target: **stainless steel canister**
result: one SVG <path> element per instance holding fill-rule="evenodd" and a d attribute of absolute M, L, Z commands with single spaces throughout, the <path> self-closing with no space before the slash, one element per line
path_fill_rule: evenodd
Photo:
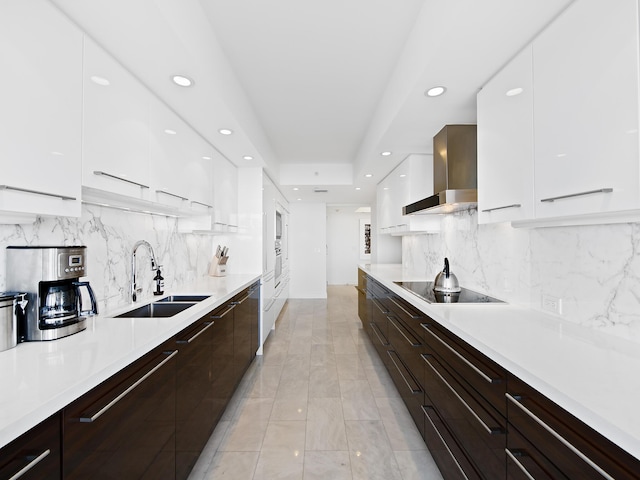
<path fill-rule="evenodd" d="M 26 297 L 26 293 L 4 292 L 0 292 L 0 351 L 7 350 L 16 346 L 18 342 L 18 334 L 19 322 L 23 321 L 25 312 L 25 307 L 27 303 Z"/>

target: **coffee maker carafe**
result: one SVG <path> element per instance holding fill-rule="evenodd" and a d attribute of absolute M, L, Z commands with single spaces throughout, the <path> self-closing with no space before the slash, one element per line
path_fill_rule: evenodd
<path fill-rule="evenodd" d="M 89 282 L 78 280 L 86 274 L 86 246 L 68 247 L 19 247 L 9 246 L 7 250 L 7 285 L 12 289 L 27 292 L 28 306 L 22 323 L 19 327 L 19 341 L 33 341 L 52 340 L 76 333 L 86 328 L 86 315 L 97 314 L 97 303 Z M 87 302 L 90 306 L 84 307 Z"/>

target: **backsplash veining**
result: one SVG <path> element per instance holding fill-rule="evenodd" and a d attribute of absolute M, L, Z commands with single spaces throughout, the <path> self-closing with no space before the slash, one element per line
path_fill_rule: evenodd
<path fill-rule="evenodd" d="M 6 245 L 54 246 L 86 245 L 88 260 L 86 279 L 90 281 L 99 302 L 99 309 L 103 312 L 129 302 L 132 248 L 137 240 L 145 239 L 152 245 L 164 277 L 166 290 L 174 289 L 207 275 L 212 249 L 213 237 L 179 233 L 177 218 L 125 212 L 108 208 L 83 205 L 81 218 L 39 218 L 34 224 L 0 225 L 0 292 L 6 288 Z M 151 295 L 153 285 L 150 258 L 145 248 L 137 251 L 137 266 L 138 284 L 143 287 L 142 296 Z"/>
<path fill-rule="evenodd" d="M 403 265 L 425 272 L 426 278 L 433 278 L 442 267 L 444 256 L 448 257 L 453 270 L 463 286 L 495 296 L 508 302 L 540 310 L 542 294 L 562 299 L 562 317 L 573 322 L 596 328 L 640 343 L 640 224 L 625 224 L 527 229 L 514 229 L 508 224 L 478 225 L 476 210 L 442 217 L 440 234 L 405 236 L 402 242 Z"/>

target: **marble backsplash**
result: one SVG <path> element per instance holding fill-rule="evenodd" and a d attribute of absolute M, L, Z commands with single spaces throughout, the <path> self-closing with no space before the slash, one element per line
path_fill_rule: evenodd
<path fill-rule="evenodd" d="M 542 295 L 550 295 L 562 300 L 562 318 L 591 327 L 640 343 L 640 224 L 622 224 L 525 229 L 514 229 L 509 224 L 477 225 L 477 211 L 468 211 L 442 217 L 440 234 L 404 236 L 402 242 L 402 265 L 425 272 L 426 278 L 431 279 L 442 269 L 444 257 L 448 257 L 453 271 L 463 286 L 495 296 L 508 302 L 542 310 Z"/>
<path fill-rule="evenodd" d="M 0 225 L 0 291 L 6 290 L 7 281 L 6 262 L 6 246 L 13 245 L 65 245 L 83 245 L 87 247 L 87 274 L 85 279 L 90 281 L 99 303 L 99 311 L 103 312 L 130 302 L 131 255 L 133 246 L 137 240 L 146 240 L 151 244 L 165 280 L 165 290 L 169 291 L 207 275 L 213 249 L 214 238 L 210 236 L 187 234 L 178 232 L 178 219 L 170 217 L 132 213 L 103 207 L 83 205 L 81 218 L 39 218 L 34 224 Z M 143 288 L 142 296 L 151 295 L 155 272 L 151 271 L 150 256 L 143 246 L 137 250 L 137 269 L 138 285 Z"/>

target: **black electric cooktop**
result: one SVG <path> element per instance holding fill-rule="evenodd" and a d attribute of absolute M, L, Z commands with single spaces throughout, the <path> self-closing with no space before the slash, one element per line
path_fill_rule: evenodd
<path fill-rule="evenodd" d="M 397 281 L 393 283 L 398 285 L 421 298 L 429 303 L 505 303 L 505 302 L 489 296 L 464 288 L 458 293 L 440 293 L 433 290 L 434 283 L 425 281 L 415 281 L 407 282 Z"/>

